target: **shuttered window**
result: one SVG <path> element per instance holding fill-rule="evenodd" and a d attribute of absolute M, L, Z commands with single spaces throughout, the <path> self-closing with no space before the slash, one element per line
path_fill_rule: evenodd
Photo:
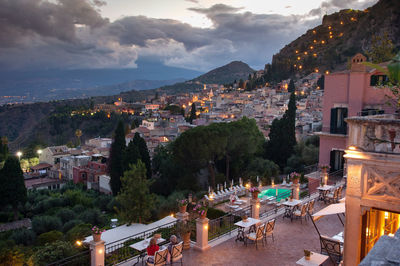
<path fill-rule="evenodd" d="M 337 134 L 346 134 L 347 132 L 347 124 L 344 120 L 346 117 L 347 119 L 347 108 L 332 108 L 331 111 L 330 129 L 330 133 Z"/>

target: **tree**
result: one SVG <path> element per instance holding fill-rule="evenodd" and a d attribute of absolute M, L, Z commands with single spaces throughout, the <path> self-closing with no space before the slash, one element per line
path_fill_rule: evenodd
<path fill-rule="evenodd" d="M 110 155 L 108 167 L 108 171 L 110 175 L 110 185 L 114 196 L 116 196 L 120 190 L 121 186 L 121 182 L 120 179 L 123 174 L 123 157 L 126 146 L 125 136 L 124 131 L 124 123 L 120 120 L 114 134 L 114 139 L 110 151 Z"/>
<path fill-rule="evenodd" d="M 25 186 L 23 173 L 20 164 L 19 160 L 13 156 L 9 156 L 6 160 L 4 165 L 0 172 L 0 198 L 3 206 L 11 205 L 13 209 L 14 213 L 14 220 L 18 220 L 18 205 L 23 204 L 27 201 L 27 191 Z"/>
<path fill-rule="evenodd" d="M 245 84 L 242 78 L 241 80 L 240 78 L 238 86 L 240 89 L 244 89 Z"/>
<path fill-rule="evenodd" d="M 150 180 L 146 178 L 146 168 L 144 163 L 139 160 L 136 164 L 130 165 L 130 170 L 126 171 L 121 179 L 122 185 L 121 190 L 117 197 L 117 201 L 120 205 L 117 209 L 118 214 L 127 222 L 129 223 L 137 222 L 141 223 L 145 221 L 150 217 L 152 208 L 154 207 L 155 198 L 153 194 L 150 193 L 149 188 L 151 184 Z"/>
<path fill-rule="evenodd" d="M 78 128 L 75 132 L 75 134 L 77 138 L 77 146 L 80 146 L 81 145 L 81 141 L 80 138 L 82 135 L 82 131 L 79 129 Z"/>
<path fill-rule="evenodd" d="M 324 90 L 324 85 L 325 75 L 322 75 L 317 81 L 317 86 L 322 90 Z"/>
<path fill-rule="evenodd" d="M 0 162 L 6 160 L 6 158 L 8 154 L 9 150 L 8 149 L 8 141 L 7 137 L 3 136 L 5 137 L 1 137 L 0 142 Z"/>
<path fill-rule="evenodd" d="M 288 86 L 288 92 L 293 93 L 291 92 L 295 92 L 295 85 L 293 79 L 291 79 Z"/>
<path fill-rule="evenodd" d="M 189 121 L 192 125 L 193 120 L 197 119 L 196 118 L 196 108 L 195 103 L 192 103 L 190 117 L 189 116 Z"/>
<path fill-rule="evenodd" d="M 131 140 L 128 145 L 126 149 L 124 154 L 124 158 L 123 165 L 124 171 L 126 171 L 129 169 L 129 165 L 132 164 L 136 164 L 139 159 L 141 159 L 139 149 L 135 143 L 135 141 L 133 140 Z"/>
<path fill-rule="evenodd" d="M 140 156 L 141 161 L 146 165 L 147 172 L 147 177 L 150 178 L 151 178 L 152 174 L 151 163 L 150 157 L 146 142 L 145 141 L 140 135 L 140 134 L 136 132 L 134 136 L 133 140 L 135 144 L 138 148 Z"/>
<path fill-rule="evenodd" d="M 387 31 L 386 33 L 385 31 L 383 35 L 373 35 L 371 41 L 371 46 L 367 54 L 373 63 L 380 63 L 385 62 L 390 60 L 395 56 L 393 43 L 391 39 L 389 39 Z"/>
<path fill-rule="evenodd" d="M 296 94 L 292 93 L 289 101 L 288 108 L 285 113 L 281 119 L 274 119 L 271 126 L 269 136 L 269 140 L 266 144 L 265 153 L 266 158 L 273 161 L 277 164 L 283 169 L 285 165 L 287 160 L 293 153 L 294 146 L 296 143 L 295 130 L 296 108 L 296 100 L 295 95 Z"/>

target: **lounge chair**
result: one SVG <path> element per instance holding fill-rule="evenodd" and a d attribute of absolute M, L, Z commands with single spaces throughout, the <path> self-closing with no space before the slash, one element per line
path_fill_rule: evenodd
<path fill-rule="evenodd" d="M 244 200 L 239 199 L 239 198 L 236 194 L 234 199 L 236 200 L 234 201 L 240 204 L 243 204 L 247 202 Z"/>
<path fill-rule="evenodd" d="M 247 245 L 247 240 L 251 240 L 255 242 L 256 248 L 257 250 L 258 248 L 257 243 L 260 239 L 262 241 L 263 247 L 264 245 L 264 240 L 263 242 L 264 234 L 265 224 L 261 224 L 263 225 L 258 226 L 255 234 L 254 232 L 247 235 L 246 234 L 245 243 L 246 247 Z"/>
<path fill-rule="evenodd" d="M 281 185 L 282 186 L 286 186 L 287 184 L 285 179 L 284 179 Z"/>
<path fill-rule="evenodd" d="M 183 260 L 182 262 L 183 257 L 182 253 L 183 247 L 183 242 L 181 242 L 177 244 L 172 246 L 171 259 L 170 264 L 171 262 L 171 265 L 176 262 L 180 261 L 182 266 L 183 264 Z"/>
<path fill-rule="evenodd" d="M 146 265 L 149 266 L 158 266 L 165 265 L 167 261 L 167 259 L 168 249 L 166 248 L 162 250 L 160 250 L 155 252 L 154 259 L 154 261 L 150 261 L 148 256 L 147 260 L 146 258 Z"/>

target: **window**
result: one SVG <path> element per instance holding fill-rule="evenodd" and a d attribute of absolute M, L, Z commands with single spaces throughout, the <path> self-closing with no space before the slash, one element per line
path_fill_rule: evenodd
<path fill-rule="evenodd" d="M 384 110 L 375 109 L 371 109 L 370 108 L 366 109 L 362 109 L 361 114 L 360 112 L 361 116 L 377 115 L 380 114 L 384 114 Z"/>
<path fill-rule="evenodd" d="M 332 150 L 330 153 L 330 171 L 333 172 L 340 170 L 342 170 L 344 167 L 344 160 L 343 155 L 344 157 L 344 151 L 338 150 Z"/>
<path fill-rule="evenodd" d="M 370 86 L 374 86 L 385 85 L 387 84 L 389 80 L 387 76 L 385 75 L 372 75 L 370 81 Z"/>
<path fill-rule="evenodd" d="M 331 110 L 330 133 L 337 134 L 346 134 L 347 132 L 347 124 L 344 120 L 346 117 L 347 119 L 347 108 L 332 108 Z"/>

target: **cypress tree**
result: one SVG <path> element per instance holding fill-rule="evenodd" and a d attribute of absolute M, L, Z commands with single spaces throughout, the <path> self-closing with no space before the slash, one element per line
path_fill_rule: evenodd
<path fill-rule="evenodd" d="M 123 159 L 126 146 L 125 142 L 124 123 L 121 121 L 119 121 L 116 129 L 114 135 L 114 139 L 110 151 L 110 156 L 108 166 L 108 171 L 110 175 L 110 185 L 114 196 L 117 195 L 121 188 L 121 183 L 120 179 L 123 174 Z"/>
<path fill-rule="evenodd" d="M 124 154 L 124 159 L 123 163 L 124 171 L 130 170 L 129 169 L 129 165 L 132 164 L 136 164 L 137 162 L 141 157 L 138 148 L 133 140 L 131 140 L 128 145 Z"/>
<path fill-rule="evenodd" d="M 1 137 L 0 142 L 0 162 L 4 161 L 5 160 L 6 160 L 8 153 L 8 142 L 7 137 Z"/>
<path fill-rule="evenodd" d="M 152 174 L 151 163 L 150 157 L 146 142 L 145 141 L 140 135 L 140 134 L 136 132 L 134 136 L 133 140 L 135 144 L 138 148 L 140 156 L 141 161 L 145 164 L 147 172 L 146 170 L 146 173 L 148 178 L 151 178 Z"/>
<path fill-rule="evenodd" d="M 189 119 L 189 121 L 192 125 L 193 120 L 196 119 L 196 108 L 195 103 L 192 103 L 191 111 Z"/>
<path fill-rule="evenodd" d="M 19 204 L 24 204 L 27 199 L 27 191 L 25 186 L 23 173 L 20 164 L 19 160 L 14 156 L 8 156 L 5 162 L 4 166 L 0 171 L 0 198 L 3 206 L 11 205 L 13 207 L 14 215 L 14 220 L 18 220 L 18 208 Z"/>
<path fill-rule="evenodd" d="M 295 85 L 293 79 L 291 79 L 288 86 L 288 92 L 292 93 L 293 92 L 295 91 Z"/>

